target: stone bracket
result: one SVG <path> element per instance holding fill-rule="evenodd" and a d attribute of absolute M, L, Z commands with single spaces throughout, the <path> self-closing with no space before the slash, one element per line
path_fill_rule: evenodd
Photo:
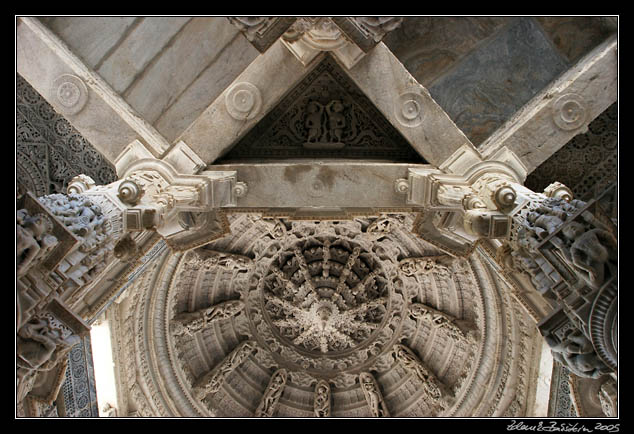
<path fill-rule="evenodd" d="M 289 31 L 282 36 L 282 41 L 292 54 L 305 66 L 311 63 L 321 52 L 326 51 L 330 52 L 348 69 L 352 68 L 365 54 L 363 50 L 355 43 L 347 37 L 335 23 L 329 17 L 320 17 L 316 19 L 312 18 L 300 18 L 291 27 Z"/>

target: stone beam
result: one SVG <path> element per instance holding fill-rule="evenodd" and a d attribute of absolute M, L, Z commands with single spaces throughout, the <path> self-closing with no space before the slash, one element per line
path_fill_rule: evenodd
<path fill-rule="evenodd" d="M 520 159 L 530 173 L 575 136 L 586 131 L 590 122 L 617 100 L 618 92 L 618 73 L 617 36 L 615 35 L 598 46 L 531 100 L 508 121 L 487 139 L 478 149 L 486 160 L 504 147 L 515 153 Z"/>
<path fill-rule="evenodd" d="M 170 144 L 148 123 L 143 119 L 97 74 L 85 65 L 55 34 L 36 18 L 21 17 L 17 19 L 16 38 L 16 70 L 105 157 L 113 164 L 127 145 L 136 140 L 143 142 L 155 157 L 160 157 L 170 148 Z"/>
<path fill-rule="evenodd" d="M 457 150 L 463 146 L 474 147 L 465 135 L 454 123 L 447 114 L 434 100 L 427 89 L 420 84 L 416 80 L 383 42 L 380 42 L 353 67 L 346 71 L 352 79 L 383 114 L 400 132 L 426 161 L 438 167 Z"/>
<path fill-rule="evenodd" d="M 384 163 L 352 162 L 348 160 L 339 162 L 313 161 L 309 164 L 300 162 L 292 163 L 233 164 L 208 166 L 206 171 L 235 171 L 239 180 L 247 184 L 247 193 L 237 198 L 236 208 L 327 208 L 399 208 L 412 207 L 406 203 L 407 195 L 396 191 L 396 180 L 408 177 L 408 168 L 424 168 L 429 166 L 403 163 Z"/>
<path fill-rule="evenodd" d="M 175 142 L 183 141 L 206 163 L 211 164 L 225 153 L 277 103 L 310 69 L 303 66 L 289 51 L 279 39 L 267 51 L 256 58 L 234 81 L 183 133 Z"/>

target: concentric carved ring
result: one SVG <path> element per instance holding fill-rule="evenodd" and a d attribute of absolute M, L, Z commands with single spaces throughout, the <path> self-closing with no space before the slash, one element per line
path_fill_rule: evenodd
<path fill-rule="evenodd" d="M 418 92 L 414 90 L 403 92 L 397 99 L 395 106 L 395 114 L 398 120 L 403 126 L 410 127 L 415 127 L 421 124 L 424 116 L 424 103 L 422 95 Z"/>
<path fill-rule="evenodd" d="M 331 354 L 354 348 L 368 339 L 377 330 L 387 311 L 388 286 L 385 274 L 369 261 L 360 247 L 333 243 L 327 240 L 321 246 L 316 240 L 279 255 L 277 263 L 272 264 L 262 286 L 262 293 L 264 310 L 281 340 L 301 350 L 314 354 Z"/>
<path fill-rule="evenodd" d="M 142 189 L 134 181 L 130 180 L 125 180 L 119 185 L 118 194 L 119 199 L 123 202 L 129 204 L 135 204 L 140 198 L 143 194 Z"/>
<path fill-rule="evenodd" d="M 616 371 L 618 366 L 618 314 L 617 309 L 618 294 L 615 285 L 607 285 L 601 292 L 594 301 L 590 316 L 590 332 L 594 348 L 601 359 L 607 366 Z"/>
<path fill-rule="evenodd" d="M 561 96 L 554 102 L 553 109 L 553 118 L 556 125 L 563 130 L 574 130 L 583 126 L 586 120 L 587 114 L 584 101 L 581 96 L 574 94 L 566 94 Z"/>
<path fill-rule="evenodd" d="M 227 92 L 225 98 L 226 107 L 229 113 L 234 119 L 241 120 L 253 119 L 260 111 L 262 103 L 261 94 L 258 88 L 252 84 L 247 82 L 240 82 L 232 86 Z"/>
<path fill-rule="evenodd" d="M 502 209 L 507 208 L 513 206 L 517 197 L 517 194 L 513 188 L 509 186 L 503 186 L 496 190 L 494 198 L 497 205 Z"/>
<path fill-rule="evenodd" d="M 87 88 L 83 81 L 78 77 L 70 74 L 63 74 L 53 82 L 53 97 L 58 103 L 58 109 L 65 115 L 72 115 L 77 113 L 83 109 L 88 99 L 88 93 Z"/>
<path fill-rule="evenodd" d="M 343 235 L 316 234 L 279 247 L 271 258 L 268 267 L 259 269 L 251 286 L 247 312 L 251 326 L 262 347 L 267 349 L 278 363 L 292 371 L 299 370 L 336 376 L 362 364 L 371 364 L 390 346 L 403 319 L 404 299 L 400 288 L 396 288 L 383 262 L 371 251 Z"/>

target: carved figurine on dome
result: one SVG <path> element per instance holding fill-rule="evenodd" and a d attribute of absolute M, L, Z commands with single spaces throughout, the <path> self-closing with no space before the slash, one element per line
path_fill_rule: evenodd
<path fill-rule="evenodd" d="M 407 370 L 415 374 L 418 379 L 423 383 L 423 386 L 429 397 L 444 409 L 447 407 L 447 401 L 450 397 L 449 393 L 437 379 L 423 364 L 421 360 L 408 348 L 400 344 L 394 346 L 393 354 L 396 360 L 402 364 Z"/>
<path fill-rule="evenodd" d="M 286 369 L 278 369 L 272 376 L 261 400 L 255 412 L 256 417 L 273 417 L 286 383 L 288 375 Z"/>
<path fill-rule="evenodd" d="M 363 372 L 359 374 L 359 382 L 372 416 L 375 417 L 389 417 L 390 415 L 384 401 L 377 383 L 373 376 L 367 372 Z"/>
<path fill-rule="evenodd" d="M 207 395 L 217 393 L 226 379 L 226 377 L 245 361 L 250 354 L 255 350 L 255 344 L 251 341 L 243 341 L 217 366 L 210 372 L 206 374 L 194 383 L 193 388 L 193 394 L 198 399 L 204 399 Z"/>
<path fill-rule="evenodd" d="M 417 274 L 425 274 L 436 273 L 446 275 L 450 274 L 448 268 L 453 258 L 447 255 L 441 255 L 439 256 L 419 257 L 407 258 L 400 261 L 399 266 L 400 271 L 406 276 L 411 277 Z"/>
<path fill-rule="evenodd" d="M 203 248 L 197 249 L 196 252 L 205 265 L 206 266 L 218 266 L 230 270 L 247 271 L 252 261 L 249 257 L 241 255 L 207 249 Z"/>
<path fill-rule="evenodd" d="M 434 328 L 442 329 L 446 331 L 451 338 L 458 340 L 464 340 L 468 342 L 475 342 L 474 327 L 465 321 L 459 320 L 445 313 L 429 307 L 421 303 L 411 303 L 409 310 L 410 315 L 415 319 L 428 322 Z"/>
<path fill-rule="evenodd" d="M 52 223 L 48 217 L 43 214 L 38 214 L 34 216 L 30 216 L 26 210 L 18 210 L 16 221 L 16 253 L 17 275 L 20 276 L 26 273 L 32 264 L 33 265 L 38 257 L 42 257 L 54 247 L 57 243 L 57 238 L 50 234 L 53 228 Z"/>
<path fill-rule="evenodd" d="M 244 303 L 239 300 L 230 300 L 193 312 L 184 312 L 176 315 L 174 319 L 173 328 L 173 333 L 178 336 L 185 334 L 191 336 L 196 332 L 201 330 L 209 324 L 220 320 L 230 318 L 240 313 L 244 307 Z"/>
<path fill-rule="evenodd" d="M 314 413 L 316 417 L 329 417 L 331 414 L 331 398 L 330 393 L 331 393 L 329 384 L 325 380 L 320 380 L 317 384 L 315 388 L 314 397 Z"/>

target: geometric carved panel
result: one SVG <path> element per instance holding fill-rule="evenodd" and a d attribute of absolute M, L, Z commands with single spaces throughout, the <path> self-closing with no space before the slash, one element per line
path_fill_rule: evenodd
<path fill-rule="evenodd" d="M 587 132 L 574 137 L 528 176 L 525 183 L 527 187 L 535 191 L 541 191 L 551 183 L 555 181 L 561 182 L 572 190 L 576 199 L 587 200 L 606 190 L 608 186 L 617 182 L 618 164 L 618 102 L 615 102 L 589 124 Z"/>
<path fill-rule="evenodd" d="M 65 380 L 60 391 L 58 399 L 63 396 L 64 417 L 99 417 L 95 380 L 92 356 L 92 350 L 90 336 L 88 335 L 72 348 L 68 356 L 68 366 L 65 375 Z"/>
<path fill-rule="evenodd" d="M 20 75 L 16 74 L 16 181 L 21 191 L 31 191 L 36 197 L 56 193 L 64 193 L 69 180 L 80 173 L 92 177 L 99 186 L 116 181 L 117 177 L 113 166 L 59 114 L 55 112 L 48 102 L 31 87 Z"/>

